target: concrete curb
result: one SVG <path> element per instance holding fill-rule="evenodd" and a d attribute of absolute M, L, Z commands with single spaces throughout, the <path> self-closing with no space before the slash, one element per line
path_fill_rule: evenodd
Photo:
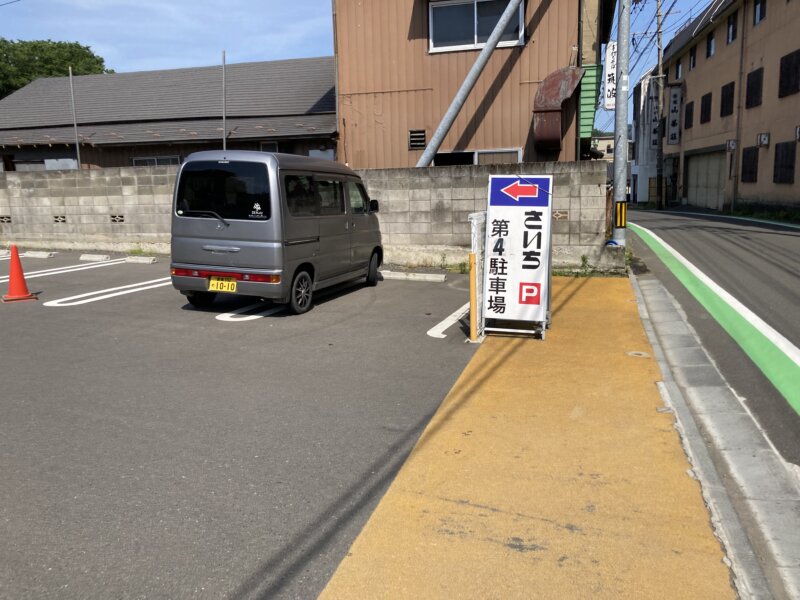
<path fill-rule="evenodd" d="M 27 251 L 23 253 L 23 256 L 31 258 L 51 258 L 55 256 L 57 252 L 39 251 Z"/>
<path fill-rule="evenodd" d="M 93 262 L 98 262 L 107 261 L 111 259 L 110 255 L 90 254 L 82 254 L 79 258 L 80 261 Z"/>
<path fill-rule="evenodd" d="M 800 493 L 787 465 L 770 443 L 741 399 L 736 396 L 706 352 L 679 305 L 658 280 L 648 279 L 640 282 L 632 276 L 642 319 L 664 375 L 663 396 L 677 416 L 679 430 L 702 487 L 718 535 L 727 550 L 737 590 L 742 598 L 799 598 L 800 592 Z"/>
<path fill-rule="evenodd" d="M 444 274 L 411 273 L 390 271 L 384 270 L 379 272 L 385 280 L 405 280 L 412 281 L 435 282 L 445 282 L 448 277 Z"/>
<path fill-rule="evenodd" d="M 5 257 L 10 255 L 10 251 L 8 250 L 0 250 L 0 257 Z"/>
<path fill-rule="evenodd" d="M 148 256 L 128 256 L 125 260 L 126 263 L 151 264 L 158 262 L 158 260 L 156 257 Z"/>

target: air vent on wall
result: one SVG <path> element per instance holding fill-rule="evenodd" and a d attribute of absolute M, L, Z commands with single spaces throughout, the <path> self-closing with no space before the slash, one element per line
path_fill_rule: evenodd
<path fill-rule="evenodd" d="M 57 215 L 53 217 L 54 221 L 54 223 L 66 223 L 67 219 L 66 215 Z"/>
<path fill-rule="evenodd" d="M 426 130 L 409 130 L 409 150 L 424 150 L 426 146 Z"/>
<path fill-rule="evenodd" d="M 767 131 L 767 133 L 759 133 L 757 136 L 757 147 L 765 147 L 769 146 L 770 140 L 770 135 Z"/>
<path fill-rule="evenodd" d="M 11 216 L 4 215 L 0 215 L 0 224 L 8 224 L 12 223 L 12 220 Z"/>
<path fill-rule="evenodd" d="M 124 215 L 110 215 L 111 223 L 124 223 L 125 219 Z"/>

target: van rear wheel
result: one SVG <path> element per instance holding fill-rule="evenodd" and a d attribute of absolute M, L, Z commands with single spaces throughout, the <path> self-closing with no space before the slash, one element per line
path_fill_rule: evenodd
<path fill-rule="evenodd" d="M 306 312 L 311 308 L 313 292 L 313 282 L 311 277 L 308 272 L 303 270 L 298 272 L 295 276 L 292 283 L 289 303 L 291 311 L 295 314 L 302 314 Z"/>
<path fill-rule="evenodd" d="M 193 292 L 187 295 L 188 302 L 194 306 L 194 307 L 203 308 L 209 307 L 213 302 L 217 294 L 213 292 Z"/>
<path fill-rule="evenodd" d="M 377 252 L 373 252 L 370 260 L 366 277 L 366 284 L 370 286 L 376 286 L 378 281 L 378 268 L 379 258 Z"/>

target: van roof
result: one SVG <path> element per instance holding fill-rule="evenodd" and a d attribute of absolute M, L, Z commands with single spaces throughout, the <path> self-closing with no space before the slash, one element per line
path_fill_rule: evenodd
<path fill-rule="evenodd" d="M 353 170 L 339 163 L 328 160 L 300 155 L 240 150 L 220 151 L 217 151 L 204 151 L 193 153 L 186 157 L 185 163 L 193 161 L 207 161 L 230 160 L 250 162 L 261 162 L 268 163 L 273 159 L 278 169 L 290 169 L 317 171 L 341 174 L 359 177 Z"/>

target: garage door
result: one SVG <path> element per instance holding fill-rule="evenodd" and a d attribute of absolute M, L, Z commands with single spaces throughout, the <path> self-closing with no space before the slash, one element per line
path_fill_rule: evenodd
<path fill-rule="evenodd" d="M 688 158 L 688 189 L 687 200 L 689 205 L 716 210 L 721 210 L 723 206 L 726 175 L 726 154 L 722 152 L 692 156 Z"/>

